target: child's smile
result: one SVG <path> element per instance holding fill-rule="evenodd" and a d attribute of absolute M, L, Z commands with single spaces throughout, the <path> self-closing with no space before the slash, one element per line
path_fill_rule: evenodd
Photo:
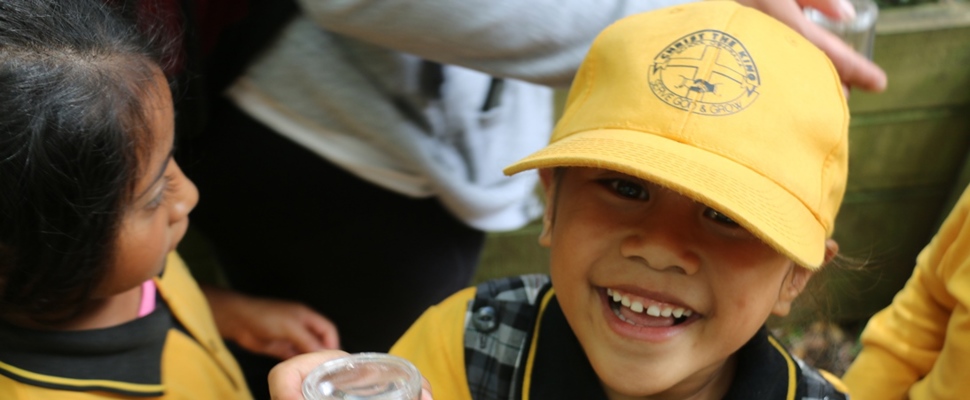
<path fill-rule="evenodd" d="M 801 268 L 717 210 L 655 184 L 614 171 L 585 168 L 565 168 L 554 183 L 549 171 L 543 172 L 549 198 L 554 199 L 548 210 L 547 227 L 539 241 L 551 248 L 551 277 L 564 313 L 611 398 L 703 394 L 699 398 L 721 398 L 734 373 L 731 355 L 750 339 L 771 313 L 784 314 L 792 297 L 785 286 Z"/>
<path fill-rule="evenodd" d="M 687 321 L 694 315 L 694 311 L 687 306 L 655 300 L 649 297 L 641 297 L 635 294 L 607 288 L 606 293 L 609 300 L 611 309 L 618 318 L 631 325 L 642 327 L 668 327 L 681 324 Z"/>

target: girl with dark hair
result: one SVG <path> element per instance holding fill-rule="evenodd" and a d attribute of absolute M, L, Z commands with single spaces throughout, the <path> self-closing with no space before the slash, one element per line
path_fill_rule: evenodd
<path fill-rule="evenodd" d="M 292 353 L 337 345 L 334 325 L 299 304 L 255 299 L 224 291 L 210 293 L 236 309 L 216 322 L 201 291 L 174 250 L 188 228 L 188 214 L 198 202 L 198 192 L 173 159 L 174 119 L 171 92 L 160 65 L 159 45 L 139 34 L 137 26 L 100 0 L 3 0 L 0 4 L 0 399 L 45 398 L 72 399 L 157 397 L 161 398 L 246 399 L 251 397 L 237 363 L 224 346 L 219 331 L 267 339 L 265 346 Z"/>

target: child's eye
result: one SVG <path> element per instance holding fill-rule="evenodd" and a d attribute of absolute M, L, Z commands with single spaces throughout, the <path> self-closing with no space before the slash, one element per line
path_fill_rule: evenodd
<path fill-rule="evenodd" d="M 616 193 L 623 197 L 640 200 L 647 200 L 650 198 L 649 193 L 644 187 L 643 185 L 626 180 L 618 179 L 610 179 L 603 182 L 606 185 Z"/>
<path fill-rule="evenodd" d="M 151 211 L 157 209 L 164 201 L 168 194 L 172 191 L 171 178 L 167 175 L 163 177 L 162 188 L 156 196 L 146 205 L 146 209 Z"/>
<path fill-rule="evenodd" d="M 730 226 L 735 227 L 739 226 L 736 222 L 724 214 L 712 208 L 709 207 L 703 212 L 706 217 L 710 218 L 719 223 Z"/>

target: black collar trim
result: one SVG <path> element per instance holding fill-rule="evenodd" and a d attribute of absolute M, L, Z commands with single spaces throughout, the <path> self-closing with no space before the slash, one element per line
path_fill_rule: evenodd
<path fill-rule="evenodd" d="M 115 327 L 80 331 L 40 331 L 21 328 L 0 322 L 0 374 L 29 385 L 69 391 L 103 391 L 138 397 L 155 397 L 163 395 L 164 389 L 161 378 L 162 353 L 168 332 L 173 326 L 173 319 L 170 311 L 161 296 L 156 295 L 156 309 L 149 315 Z"/>

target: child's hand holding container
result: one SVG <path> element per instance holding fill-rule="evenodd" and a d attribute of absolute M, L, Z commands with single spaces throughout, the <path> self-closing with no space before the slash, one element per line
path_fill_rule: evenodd
<path fill-rule="evenodd" d="M 432 400 L 430 392 L 425 381 L 415 366 L 405 359 L 383 353 L 366 353 L 350 354 L 335 350 L 325 350 L 294 357 L 279 364 L 269 373 L 270 392 L 274 399 L 287 400 Z"/>
<path fill-rule="evenodd" d="M 421 400 L 421 375 L 413 364 L 402 358 L 382 353 L 360 353 L 327 361 L 315 368 L 303 381 L 303 393 L 306 400 Z"/>

